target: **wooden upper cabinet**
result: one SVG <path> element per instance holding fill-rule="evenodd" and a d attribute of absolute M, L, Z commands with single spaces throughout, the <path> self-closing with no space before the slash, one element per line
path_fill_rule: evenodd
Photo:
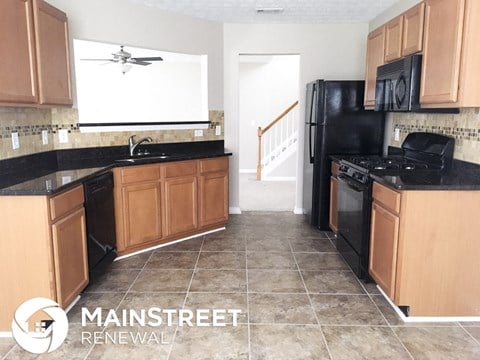
<path fill-rule="evenodd" d="M 0 103 L 36 103 L 38 99 L 37 96 L 37 86 L 36 81 L 37 77 L 36 68 L 33 13 L 31 0 L 0 0 L 0 7 Z"/>
<path fill-rule="evenodd" d="M 375 95 L 376 85 L 377 67 L 384 64 L 385 35 L 385 28 L 383 25 L 382 27 L 373 31 L 368 35 L 367 46 L 367 58 L 365 82 L 365 95 L 364 104 L 366 108 L 373 108 L 375 105 Z"/>
<path fill-rule="evenodd" d="M 34 7 L 38 69 L 39 89 L 39 104 L 64 105 L 71 105 L 72 101 L 70 71 L 69 46 L 68 26 L 66 14 L 42 0 L 34 0 Z"/>
<path fill-rule="evenodd" d="M 431 104 L 456 103 L 458 99 L 458 94 L 462 46 L 462 42 L 465 7 L 465 0 L 425 0 L 425 19 L 424 52 L 422 66 L 422 74 L 420 100 L 421 104 Z M 478 48 L 478 44 L 474 45 Z"/>
<path fill-rule="evenodd" d="M 425 3 L 422 2 L 416 6 L 404 13 L 403 18 L 403 32 L 402 47 L 401 56 L 407 56 L 422 51 L 423 47 L 424 20 L 425 16 Z"/>
<path fill-rule="evenodd" d="M 385 26 L 385 62 L 389 62 L 401 58 L 402 54 L 402 47 L 403 25 L 403 16 L 400 16 L 388 22 Z"/>

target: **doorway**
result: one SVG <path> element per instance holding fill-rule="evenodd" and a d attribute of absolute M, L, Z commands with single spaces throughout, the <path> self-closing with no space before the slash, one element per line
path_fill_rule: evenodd
<path fill-rule="evenodd" d="M 300 56 L 291 54 L 279 55 L 258 55 L 242 54 L 239 59 L 239 163 L 240 207 L 242 211 L 294 211 L 295 201 L 297 174 L 299 123 L 299 112 L 298 107 L 300 75 Z"/>

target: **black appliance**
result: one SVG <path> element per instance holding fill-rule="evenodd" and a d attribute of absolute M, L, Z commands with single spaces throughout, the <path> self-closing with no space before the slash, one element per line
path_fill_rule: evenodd
<path fill-rule="evenodd" d="M 440 173 L 451 166 L 455 139 L 440 135 L 428 133 L 410 133 L 402 144 L 402 155 L 385 157 L 377 156 L 354 156 L 342 158 L 340 165 L 338 199 L 338 232 L 336 242 L 337 249 L 343 256 L 346 261 L 359 278 L 369 281 L 368 269 L 370 238 L 370 229 L 372 194 L 372 181 L 369 174 L 401 175 L 406 174 L 414 174 L 419 172 Z"/>
<path fill-rule="evenodd" d="M 307 85 L 306 104 L 305 114 L 306 118 L 303 179 L 303 205 L 310 223 L 322 230 L 328 230 L 330 187 L 331 161 L 328 155 L 339 154 L 382 154 L 384 130 L 384 113 L 365 111 L 363 106 L 364 96 L 364 81 L 330 81 L 318 80 Z"/>
<path fill-rule="evenodd" d="M 84 182 L 84 190 L 86 218 L 88 257 L 90 276 L 90 280 L 94 279 L 100 275 L 104 270 L 106 266 L 112 262 L 116 256 L 115 248 L 116 244 L 113 189 L 113 176 L 111 172 L 107 172 Z"/>
<path fill-rule="evenodd" d="M 420 110 L 419 97 L 420 87 L 422 55 L 413 55 L 381 66 L 377 68 L 376 94 L 375 107 L 375 111 L 388 111 L 392 112 L 399 111 L 416 111 Z"/>

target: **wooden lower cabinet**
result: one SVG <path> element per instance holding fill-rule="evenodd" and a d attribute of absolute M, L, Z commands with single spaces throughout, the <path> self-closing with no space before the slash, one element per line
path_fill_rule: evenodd
<path fill-rule="evenodd" d="M 197 214 L 198 210 L 197 201 L 197 176 L 192 177 L 166 179 L 164 187 L 165 189 L 164 205 L 165 213 L 165 223 L 166 235 L 169 236 L 194 230 L 198 228 L 198 223 Z"/>
<path fill-rule="evenodd" d="M 67 307 L 87 285 L 89 280 L 87 250 L 87 244 L 85 224 L 85 211 L 83 207 L 78 210 L 53 224 L 52 227 L 52 235 L 54 255 L 55 273 L 57 288 L 57 302 L 63 307 Z"/>
<path fill-rule="evenodd" d="M 219 172 L 215 173 L 205 174 L 200 176 L 200 226 L 205 226 L 221 222 L 226 222 L 228 219 L 228 172 Z"/>
<path fill-rule="evenodd" d="M 228 157 L 220 158 L 171 162 L 148 165 L 132 166 L 114 169 L 114 183 L 116 228 L 117 242 L 117 250 L 120 256 L 150 247 L 224 226 L 228 219 Z"/>
<path fill-rule="evenodd" d="M 444 190 L 412 190 L 398 191 L 375 182 L 373 186 L 373 198 L 369 273 L 396 306 L 407 308 L 410 316 L 480 316 L 480 268 L 477 263 L 480 256 L 480 244 L 475 226 L 480 208 L 480 191 Z"/>
<path fill-rule="evenodd" d="M 336 177 L 332 176 L 330 179 L 330 196 L 329 219 L 329 226 L 331 230 L 335 233 L 337 233 L 338 229 L 338 180 Z"/>
<path fill-rule="evenodd" d="M 373 202 L 372 211 L 371 246 L 369 271 L 371 275 L 390 298 L 394 299 L 396 269 L 397 261 L 398 236 L 399 228 L 399 217 L 385 209 L 376 203 Z"/>
<path fill-rule="evenodd" d="M 0 240 L 0 253 L 2 257 L 0 264 L 0 285 L 1 291 L 0 331 L 11 331 L 11 324 L 16 308 L 25 301 L 37 297 L 46 297 L 59 303 L 64 309 L 68 307 L 88 283 L 88 262 L 86 237 L 85 214 L 83 206 L 83 187 L 79 186 L 73 189 L 52 197 L 44 196 L 0 196 L 0 226 L 2 233 Z"/>
<path fill-rule="evenodd" d="M 125 234 L 125 246 L 128 247 L 140 245 L 154 241 L 162 237 L 162 232 L 161 185 L 159 182 L 146 182 L 148 183 L 133 184 L 122 187 L 122 200 L 124 211 L 123 222 Z"/>

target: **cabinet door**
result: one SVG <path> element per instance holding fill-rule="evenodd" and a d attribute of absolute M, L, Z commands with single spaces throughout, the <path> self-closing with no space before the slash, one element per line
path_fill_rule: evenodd
<path fill-rule="evenodd" d="M 165 179 L 165 223 L 166 235 L 168 236 L 194 230 L 198 227 L 197 212 L 197 178 L 196 176 L 189 177 Z"/>
<path fill-rule="evenodd" d="M 465 0 L 426 0 L 425 17 L 424 56 L 423 54 L 421 89 L 420 100 L 421 104 L 456 103 L 458 96 L 459 77 L 461 54 Z"/>
<path fill-rule="evenodd" d="M 205 226 L 220 223 L 225 223 L 228 219 L 228 172 L 220 172 L 218 173 L 210 173 L 200 176 L 200 184 L 199 189 L 200 197 L 200 226 Z"/>
<path fill-rule="evenodd" d="M 402 51 L 401 55 L 406 56 L 422 51 L 423 47 L 424 18 L 425 12 L 425 3 L 420 3 L 420 4 L 412 8 L 406 12 L 403 16 L 403 32 Z"/>
<path fill-rule="evenodd" d="M 36 61 L 34 37 L 34 26 L 31 0 L 0 0 L 0 7 L 0 102 L 11 103 L 37 103 L 36 65 Z"/>
<path fill-rule="evenodd" d="M 161 208 L 161 184 L 158 182 L 145 183 L 128 185 L 122 188 L 122 194 L 124 211 L 123 213 L 124 219 L 123 219 L 125 239 L 125 247 L 130 247 L 154 241 L 160 239 L 162 235 Z"/>
<path fill-rule="evenodd" d="M 57 298 L 57 302 L 64 308 L 70 304 L 88 283 L 88 265 L 85 220 L 85 211 L 81 207 L 79 210 L 59 220 L 52 225 L 54 260 Z"/>
<path fill-rule="evenodd" d="M 375 97 L 376 83 L 377 67 L 384 64 L 385 33 L 385 27 L 382 27 L 369 34 L 367 42 L 367 62 L 366 66 L 365 89 L 365 95 L 364 104 L 366 108 L 373 108 L 375 105 Z"/>
<path fill-rule="evenodd" d="M 389 62 L 398 59 L 402 56 L 402 47 L 403 25 L 403 16 L 400 16 L 388 22 L 385 26 L 385 62 Z"/>
<path fill-rule="evenodd" d="M 338 214 L 337 212 L 338 208 L 337 204 L 338 186 L 338 179 L 332 176 L 331 178 L 330 185 L 330 207 L 329 218 L 330 220 L 329 225 L 332 231 L 336 233 L 338 229 Z"/>
<path fill-rule="evenodd" d="M 374 202 L 372 208 L 371 240 L 370 247 L 369 273 L 377 283 L 385 292 L 393 301 L 395 290 L 395 285 L 397 258 L 397 250 L 399 231 L 399 218 L 383 208 Z"/>
<path fill-rule="evenodd" d="M 70 105 L 72 104 L 69 55 L 69 43 L 67 19 L 66 14 L 48 4 L 42 0 L 34 0 L 34 8 L 36 35 L 37 57 L 38 65 L 39 87 L 39 104 L 47 104 Z"/>

